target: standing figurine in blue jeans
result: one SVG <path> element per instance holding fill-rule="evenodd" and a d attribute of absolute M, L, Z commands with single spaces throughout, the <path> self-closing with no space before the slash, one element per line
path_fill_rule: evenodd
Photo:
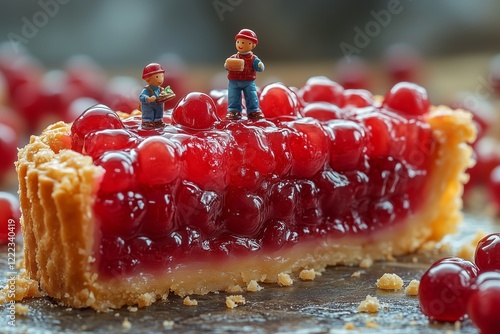
<path fill-rule="evenodd" d="M 228 111 L 225 119 L 237 120 L 241 118 L 242 107 L 241 94 L 243 92 L 245 99 L 248 119 L 260 119 L 265 117 L 260 109 L 255 82 L 256 76 L 256 72 L 262 72 L 265 67 L 261 60 L 252 52 L 258 42 L 257 35 L 251 30 L 247 29 L 243 29 L 235 36 L 237 53 L 226 59 L 224 66 L 228 73 Z"/>
<path fill-rule="evenodd" d="M 146 81 L 149 84 L 140 92 L 139 99 L 141 105 L 142 117 L 142 126 L 146 128 L 164 128 L 163 117 L 163 105 L 164 101 L 157 101 L 158 98 L 162 91 L 161 85 L 164 80 L 164 75 L 165 71 L 159 63 L 149 63 L 143 70 L 142 79 Z"/>

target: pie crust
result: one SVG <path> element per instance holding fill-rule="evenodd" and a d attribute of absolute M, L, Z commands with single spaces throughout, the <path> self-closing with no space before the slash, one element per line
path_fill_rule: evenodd
<path fill-rule="evenodd" d="M 60 122 L 51 125 L 39 136 L 32 136 L 29 144 L 20 150 L 17 165 L 20 187 L 21 221 L 24 240 L 24 257 L 26 270 L 30 278 L 39 282 L 40 288 L 48 295 L 69 307 L 91 307 L 97 310 L 104 310 L 129 305 L 147 306 L 172 292 L 181 296 L 225 290 L 234 286 L 247 287 L 251 281 L 277 283 L 282 274 L 289 274 L 294 278 L 304 269 L 320 272 L 330 265 L 356 265 L 366 258 L 378 260 L 413 252 L 428 240 L 438 240 L 448 233 L 454 233 L 461 219 L 461 203 L 462 185 L 467 179 L 464 170 L 472 164 L 472 151 L 467 142 L 472 142 L 475 137 L 475 130 L 469 113 L 461 110 L 452 110 L 444 106 L 435 107 L 425 116 L 432 129 L 437 148 L 432 159 L 425 199 L 418 212 L 395 225 L 367 236 L 351 236 L 340 239 L 324 239 L 320 241 L 307 241 L 273 252 L 255 252 L 242 258 L 228 256 L 226 261 L 210 262 L 196 261 L 183 263 L 173 270 L 151 274 L 144 273 L 126 279 L 103 277 L 97 273 L 93 265 L 96 260 L 92 255 L 99 232 L 96 227 L 93 215 L 93 204 L 104 170 L 94 165 L 91 158 L 71 150 L 70 125 Z"/>

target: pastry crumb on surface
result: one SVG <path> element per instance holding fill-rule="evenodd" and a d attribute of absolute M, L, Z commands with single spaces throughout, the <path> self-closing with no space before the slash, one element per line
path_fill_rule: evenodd
<path fill-rule="evenodd" d="M 261 290 L 264 289 L 263 287 L 259 285 L 259 283 L 255 280 L 251 280 L 248 284 L 246 289 L 250 292 L 256 292 Z"/>
<path fill-rule="evenodd" d="M 192 299 L 188 296 L 186 296 L 183 300 L 183 304 L 187 306 L 196 306 L 198 305 L 198 301 L 196 299 Z"/>
<path fill-rule="evenodd" d="M 125 317 L 122 323 L 122 327 L 125 329 L 130 329 L 132 327 L 132 323 L 126 318 Z"/>
<path fill-rule="evenodd" d="M 417 321 L 413 320 L 409 322 L 409 325 L 412 326 L 416 326 L 417 325 Z"/>
<path fill-rule="evenodd" d="M 418 257 L 414 256 L 412 259 L 413 264 L 414 263 L 418 263 L 419 261 Z"/>
<path fill-rule="evenodd" d="M 21 301 L 24 299 L 34 297 L 41 297 L 42 293 L 39 289 L 39 282 L 32 279 L 30 279 L 28 273 L 24 270 L 15 277 L 15 281 L 16 287 L 15 294 L 14 298 L 9 298 L 9 293 L 8 286 L 3 287 L 0 291 L 0 304 L 13 300 L 17 301 Z"/>
<path fill-rule="evenodd" d="M 474 261 L 475 252 L 477 245 L 482 238 L 486 236 L 485 232 L 481 230 L 479 230 L 472 238 L 471 240 L 465 243 L 461 246 L 457 252 L 456 256 L 470 261 Z"/>
<path fill-rule="evenodd" d="M 455 321 L 454 326 L 454 330 L 456 331 L 460 331 L 462 326 L 462 325 L 461 321 Z"/>
<path fill-rule="evenodd" d="M 132 306 L 128 306 L 127 309 L 129 312 L 136 312 L 138 311 L 138 307 Z"/>
<path fill-rule="evenodd" d="M 344 324 L 344 329 L 349 330 L 354 330 L 356 328 L 353 322 L 348 322 Z"/>
<path fill-rule="evenodd" d="M 156 300 L 156 295 L 153 293 L 143 293 L 145 294 L 141 294 L 138 299 L 138 307 L 141 308 L 143 307 L 152 305 Z"/>
<path fill-rule="evenodd" d="M 407 287 L 406 285 L 405 291 L 404 289 L 406 295 L 411 296 L 417 296 L 418 294 L 420 281 L 415 279 L 411 281 L 410 281 L 408 285 Z"/>
<path fill-rule="evenodd" d="M 226 290 L 226 292 L 231 293 L 235 293 L 242 292 L 244 291 L 242 287 L 239 285 L 235 285 L 228 287 Z"/>
<path fill-rule="evenodd" d="M 364 269 L 369 268 L 373 265 L 373 260 L 369 257 L 367 257 L 360 262 L 359 267 Z"/>
<path fill-rule="evenodd" d="M 174 321 L 168 320 L 164 320 L 162 324 L 163 328 L 166 329 L 172 329 L 174 325 Z"/>
<path fill-rule="evenodd" d="M 246 302 L 245 298 L 241 295 L 233 295 L 229 296 L 226 296 L 226 307 L 230 309 L 236 308 L 239 304 L 245 304 Z"/>
<path fill-rule="evenodd" d="M 120 315 L 120 313 L 115 313 L 114 315 L 115 317 L 119 317 Z"/>
<path fill-rule="evenodd" d="M 360 312 L 369 313 L 377 313 L 380 307 L 380 305 L 379 301 L 377 297 L 373 297 L 369 295 L 367 295 L 365 299 L 365 300 L 362 301 L 358 307 L 358 311 Z"/>
<path fill-rule="evenodd" d="M 170 294 L 166 293 L 162 295 L 161 299 L 162 301 L 166 301 L 168 299 L 168 295 Z"/>
<path fill-rule="evenodd" d="M 285 273 L 281 273 L 279 274 L 278 275 L 278 282 L 280 286 L 289 286 L 293 285 L 293 281 L 289 274 Z"/>
<path fill-rule="evenodd" d="M 403 286 L 403 281 L 397 274 L 393 274 L 385 273 L 381 278 L 377 280 L 376 285 L 378 289 L 385 290 L 395 290 L 393 291 L 400 290 Z"/>
<path fill-rule="evenodd" d="M 66 308 L 65 311 L 70 312 L 73 310 L 70 306 L 69 308 Z"/>
<path fill-rule="evenodd" d="M 316 277 L 316 271 L 315 273 L 314 269 L 303 269 L 299 274 L 299 278 L 305 281 L 312 280 L 314 280 Z"/>
<path fill-rule="evenodd" d="M 15 306 L 15 314 L 17 315 L 24 316 L 28 314 L 29 310 L 29 306 L 22 303 L 16 303 Z"/>
<path fill-rule="evenodd" d="M 386 260 L 390 262 L 395 262 L 397 261 L 395 257 L 391 254 L 387 254 L 389 255 L 386 255 Z"/>
<path fill-rule="evenodd" d="M 373 328 L 371 329 L 377 328 L 379 327 L 377 323 L 373 321 L 368 320 L 365 322 L 365 326 L 368 328 Z"/>
<path fill-rule="evenodd" d="M 352 273 L 351 277 L 358 278 L 361 276 L 361 271 L 354 271 L 356 272 Z"/>

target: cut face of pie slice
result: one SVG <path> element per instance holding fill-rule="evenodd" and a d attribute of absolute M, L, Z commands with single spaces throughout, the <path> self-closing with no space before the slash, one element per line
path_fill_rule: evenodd
<path fill-rule="evenodd" d="M 324 270 L 327 265 L 356 264 L 368 257 L 374 260 L 414 251 L 427 240 L 438 240 L 455 229 L 460 219 L 463 172 L 470 164 L 471 150 L 466 143 L 474 140 L 475 132 L 469 113 L 444 107 L 430 107 L 425 91 L 417 86 L 407 84 L 393 89 L 384 99 L 367 98 L 366 92 L 344 94 L 346 98 L 337 105 L 311 101 L 306 106 L 281 104 L 284 96 L 293 97 L 285 103 L 297 103 L 297 95 L 280 84 L 264 90 L 260 98 L 263 113 L 275 116 L 259 120 L 220 121 L 214 101 L 206 94 L 192 93 L 186 96 L 171 113 L 165 113 L 163 129 L 142 129 L 140 116 L 119 115 L 101 104 L 88 109 L 73 124 L 57 123 L 50 126 L 20 151 L 17 166 L 19 176 L 26 271 L 48 295 L 71 307 L 90 307 L 101 310 L 129 305 L 146 306 L 172 291 L 180 296 L 224 290 L 236 285 L 246 287 L 250 281 L 277 282 L 281 273 L 297 273 L 304 269 Z"/>

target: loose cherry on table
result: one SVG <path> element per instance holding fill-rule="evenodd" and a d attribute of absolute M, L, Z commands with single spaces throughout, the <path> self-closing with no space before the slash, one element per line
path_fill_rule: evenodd
<path fill-rule="evenodd" d="M 500 318 L 498 315 L 498 311 L 500 308 L 500 272 L 482 272 L 473 282 L 472 287 L 472 291 L 469 298 L 467 306 L 467 312 L 469 317 L 472 321 L 480 330 L 481 334 L 497 334 L 500 328 Z"/>
<path fill-rule="evenodd" d="M 477 245 L 474 260 L 476 265 L 481 272 L 490 271 L 496 271 L 500 272 L 500 234 L 496 233 L 485 236 L 481 239 Z"/>
<path fill-rule="evenodd" d="M 478 274 L 478 269 L 472 262 L 464 260 L 460 258 L 445 258 L 435 262 L 424 274 L 420 280 L 419 295 L 418 295 L 422 312 L 432 320 L 451 322 L 462 320 L 466 314 L 467 310 L 467 303 L 471 290 L 472 280 L 476 278 Z"/>
<path fill-rule="evenodd" d="M 0 244 L 13 242 L 13 240 L 20 231 L 19 218 L 20 218 L 19 203 L 18 198 L 11 194 L 6 192 L 0 192 Z"/>

